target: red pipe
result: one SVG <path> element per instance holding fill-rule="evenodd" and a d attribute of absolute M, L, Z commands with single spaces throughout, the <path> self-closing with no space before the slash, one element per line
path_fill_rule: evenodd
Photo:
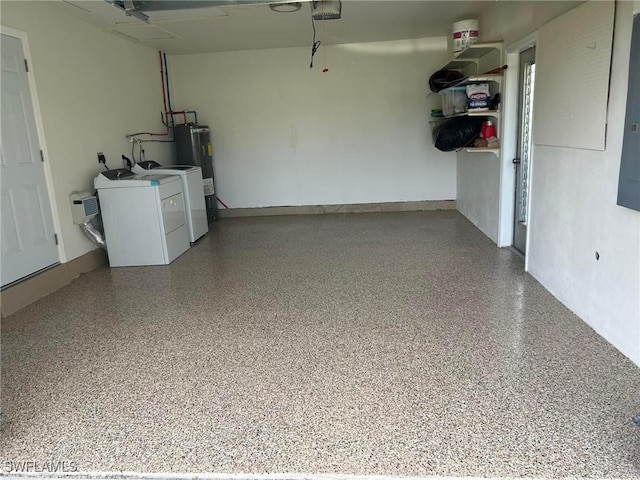
<path fill-rule="evenodd" d="M 229 208 L 217 195 L 216 197 L 217 201 L 221 204 L 227 209 Z"/>

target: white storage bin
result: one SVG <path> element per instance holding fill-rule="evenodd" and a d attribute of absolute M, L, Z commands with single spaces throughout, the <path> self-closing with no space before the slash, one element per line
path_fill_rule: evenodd
<path fill-rule="evenodd" d="M 444 116 L 451 116 L 467 112 L 467 103 L 466 86 L 461 86 L 459 87 L 450 87 L 439 92 L 442 97 L 442 108 Z"/>

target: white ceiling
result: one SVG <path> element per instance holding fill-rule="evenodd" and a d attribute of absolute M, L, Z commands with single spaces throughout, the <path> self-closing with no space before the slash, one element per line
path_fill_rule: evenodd
<path fill-rule="evenodd" d="M 95 25 L 170 54 L 182 54 L 300 46 L 310 46 L 312 41 L 311 9 L 309 3 L 303 2 L 302 9 L 292 13 L 278 13 L 271 11 L 268 5 L 232 6 L 161 12 L 146 12 L 150 19 L 150 25 L 127 15 L 123 11 L 101 0 L 61 0 L 49 5 Z M 358 43 L 450 35 L 454 21 L 477 17 L 492 2 L 479 0 L 472 1 L 390 0 L 342 0 L 342 19 L 335 20 L 316 21 L 318 39 L 327 44 Z"/>

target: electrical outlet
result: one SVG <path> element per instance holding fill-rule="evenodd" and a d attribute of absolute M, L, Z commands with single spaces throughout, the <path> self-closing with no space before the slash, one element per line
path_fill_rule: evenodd
<path fill-rule="evenodd" d="M 106 165 L 106 160 L 105 156 L 103 152 L 99 152 L 97 153 L 98 161 L 99 163 L 105 165 Z"/>

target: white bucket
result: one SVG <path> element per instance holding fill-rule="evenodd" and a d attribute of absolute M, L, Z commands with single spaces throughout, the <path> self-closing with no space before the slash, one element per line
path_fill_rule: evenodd
<path fill-rule="evenodd" d="M 457 22 L 453 24 L 453 49 L 454 55 L 458 54 L 473 44 L 477 43 L 479 34 L 478 25 L 478 19 L 470 19 Z"/>

